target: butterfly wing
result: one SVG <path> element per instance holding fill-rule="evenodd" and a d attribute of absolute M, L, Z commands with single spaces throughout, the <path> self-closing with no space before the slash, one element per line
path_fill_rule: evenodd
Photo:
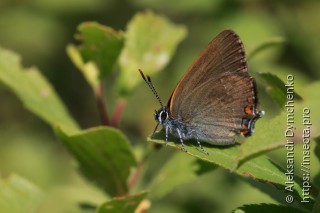
<path fill-rule="evenodd" d="M 256 94 L 256 88 L 254 80 L 248 73 L 247 64 L 243 45 L 238 35 L 230 30 L 225 30 L 209 43 L 206 49 L 204 49 L 179 82 L 169 100 L 168 106 L 173 119 L 177 119 L 185 123 L 188 129 L 193 132 L 195 136 L 204 141 L 214 144 L 224 144 L 233 143 L 234 139 L 241 133 L 246 134 L 251 134 L 250 130 L 248 126 L 250 121 L 254 122 L 259 114 L 256 110 L 257 101 Z"/>

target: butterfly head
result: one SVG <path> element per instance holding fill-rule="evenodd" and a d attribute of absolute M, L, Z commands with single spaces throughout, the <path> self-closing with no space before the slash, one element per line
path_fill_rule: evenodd
<path fill-rule="evenodd" d="M 154 116 L 155 120 L 160 124 L 164 124 L 165 122 L 169 120 L 169 111 L 167 107 L 165 106 L 161 107 L 158 111 L 155 111 Z"/>

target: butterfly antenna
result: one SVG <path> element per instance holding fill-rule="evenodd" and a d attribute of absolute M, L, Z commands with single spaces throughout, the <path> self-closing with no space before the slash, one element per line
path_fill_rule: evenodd
<path fill-rule="evenodd" d="M 163 106 L 162 102 L 161 100 L 155 89 L 151 80 L 150 76 L 146 75 L 148 76 L 145 76 L 141 69 L 138 69 L 142 77 L 152 91 L 156 97 L 159 102 L 162 108 Z"/>

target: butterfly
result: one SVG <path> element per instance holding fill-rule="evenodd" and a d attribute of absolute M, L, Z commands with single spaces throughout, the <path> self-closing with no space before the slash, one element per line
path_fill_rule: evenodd
<path fill-rule="evenodd" d="M 190 139 L 195 139 L 203 152 L 207 153 L 203 148 L 201 142 L 217 145 L 225 145 L 234 144 L 237 137 L 241 135 L 246 137 L 251 136 L 254 131 L 255 122 L 264 115 L 264 111 L 258 111 L 258 101 L 256 83 L 254 79 L 248 72 L 248 67 L 243 44 L 238 35 L 233 30 L 224 30 L 212 40 L 196 59 L 178 83 L 172 93 L 166 106 L 164 106 L 152 83 L 150 76 L 145 76 L 143 72 L 139 69 L 140 74 L 152 91 L 162 107 L 154 113 L 154 117 L 157 122 L 153 135 L 157 129 L 159 124 L 164 127 L 166 138 L 166 144 L 168 141 L 168 135 L 171 134 L 179 138 L 183 151 L 187 152 L 183 141 Z"/>

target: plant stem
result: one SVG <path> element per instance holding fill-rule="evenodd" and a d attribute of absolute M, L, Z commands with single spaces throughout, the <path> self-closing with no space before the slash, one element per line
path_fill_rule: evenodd
<path fill-rule="evenodd" d="M 137 182 L 141 174 L 141 172 L 144 166 L 145 161 L 144 159 L 140 161 L 137 166 L 136 169 L 131 177 L 128 181 L 127 184 L 129 188 L 132 188 Z"/>
<path fill-rule="evenodd" d="M 123 99 L 119 99 L 116 106 L 114 113 L 112 117 L 111 125 L 115 127 L 118 127 L 120 122 L 120 117 L 121 119 L 122 112 L 126 104 L 126 101 Z"/>
<path fill-rule="evenodd" d="M 109 118 L 108 115 L 106 108 L 106 104 L 105 104 L 103 88 L 102 84 L 101 83 L 95 88 L 94 93 L 96 98 L 98 110 L 100 115 L 100 118 L 102 125 L 109 126 L 110 124 Z"/>
<path fill-rule="evenodd" d="M 136 169 L 131 176 L 128 181 L 127 184 L 129 188 L 133 188 L 136 184 L 140 177 L 146 162 L 150 159 L 149 158 L 153 151 L 149 149 L 148 151 L 147 149 L 142 158 L 138 163 Z"/>

